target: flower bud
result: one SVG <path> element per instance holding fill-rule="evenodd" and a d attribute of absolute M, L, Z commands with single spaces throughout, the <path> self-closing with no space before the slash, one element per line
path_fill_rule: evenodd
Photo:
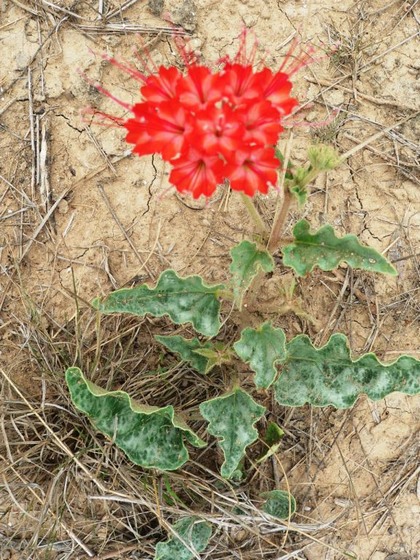
<path fill-rule="evenodd" d="M 308 150 L 308 157 L 312 168 L 322 171 L 334 169 L 340 162 L 340 157 L 336 150 L 330 146 L 321 144 L 317 144 L 312 146 Z"/>

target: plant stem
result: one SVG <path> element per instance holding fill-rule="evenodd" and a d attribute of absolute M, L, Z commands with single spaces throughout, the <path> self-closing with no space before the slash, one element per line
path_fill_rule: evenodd
<path fill-rule="evenodd" d="M 286 184 L 284 187 L 284 195 L 282 204 L 277 209 L 273 225 L 267 247 L 268 252 L 273 253 L 278 247 L 280 240 L 283 227 L 293 199 L 293 196 Z M 313 168 L 308 173 L 302 185 L 305 186 L 312 182 L 316 178 L 320 171 L 319 169 Z"/>
<path fill-rule="evenodd" d="M 273 227 L 271 231 L 270 237 L 268 242 L 267 249 L 269 253 L 273 253 L 277 248 L 285 221 L 287 217 L 292 200 L 292 195 L 289 189 L 286 185 L 284 191 L 284 196 L 282 205 L 278 208 L 275 217 Z"/>
<path fill-rule="evenodd" d="M 243 202 L 249 214 L 253 220 L 259 232 L 263 238 L 267 238 L 268 229 L 261 216 L 251 199 L 251 198 L 244 194 L 245 193 L 240 193 Z"/>

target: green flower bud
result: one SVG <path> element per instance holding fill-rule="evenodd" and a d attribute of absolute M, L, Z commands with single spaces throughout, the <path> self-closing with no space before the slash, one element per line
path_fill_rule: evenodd
<path fill-rule="evenodd" d="M 308 149 L 308 156 L 311 166 L 316 169 L 322 171 L 334 169 L 340 162 L 340 157 L 336 150 L 330 146 L 321 144 L 317 144 L 312 146 Z"/>

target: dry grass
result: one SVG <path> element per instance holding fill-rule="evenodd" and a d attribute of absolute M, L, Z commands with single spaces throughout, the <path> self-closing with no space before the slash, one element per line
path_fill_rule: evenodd
<path fill-rule="evenodd" d="M 268 518 L 258 508 L 258 493 L 271 488 L 284 476 L 284 469 L 277 457 L 272 464 L 259 467 L 252 461 L 264 448 L 260 445 L 255 449 L 246 464 L 247 479 L 239 486 L 228 483 L 217 475 L 220 457 L 213 443 L 206 450 L 191 452 L 191 461 L 178 473 L 161 474 L 143 471 L 129 462 L 122 453 L 95 431 L 87 420 L 73 409 L 63 383 L 63 372 L 69 364 L 78 364 L 100 387 L 120 388 L 141 402 L 162 406 L 170 402 L 180 410 L 195 411 L 199 403 L 218 394 L 222 377 L 201 378 L 181 363 L 163 364 L 157 348 L 151 348 L 151 332 L 164 332 L 168 328 L 161 322 L 105 317 L 98 326 L 94 311 L 87 310 L 56 332 L 47 332 L 33 321 L 17 323 L 25 339 L 25 356 L 9 363 L 9 372 L 2 371 L 2 401 L 1 430 L 3 435 L 1 472 L 4 494 L 2 505 L 2 530 L 5 548 L 19 552 L 21 557 L 48 558 L 72 558 L 81 547 L 90 558 L 147 558 L 152 556 L 155 542 L 165 537 L 172 521 L 183 515 L 194 513 L 211 523 L 216 534 L 213 546 L 202 558 L 226 558 L 234 547 L 238 558 L 276 558 L 282 550 L 288 554 L 322 538 L 330 523 L 314 523 L 298 516 L 294 522 L 287 524 Z M 13 381 L 15 369 L 37 375 L 33 382 L 41 381 L 42 393 L 29 395 Z M 288 423 L 294 447 L 299 440 L 299 431 L 290 417 Z M 190 421 L 191 427 L 203 436 L 203 421 Z M 18 346 L 11 339 L 10 350 L 17 354 Z M 302 441 L 300 454 L 303 458 L 305 445 Z M 295 422 L 301 422 L 301 414 L 296 414 Z M 235 508 L 240 508 L 241 514 L 235 513 Z"/>

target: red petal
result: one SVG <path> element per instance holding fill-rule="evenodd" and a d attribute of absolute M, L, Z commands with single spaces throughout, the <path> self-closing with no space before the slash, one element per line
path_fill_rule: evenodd
<path fill-rule="evenodd" d="M 271 80 L 268 80 L 264 89 L 264 95 L 279 111 L 281 115 L 289 114 L 291 111 L 298 103 L 296 99 L 290 97 L 290 93 L 292 88 L 292 85 L 288 78 L 288 75 L 282 72 L 278 72 L 272 75 Z"/>
<path fill-rule="evenodd" d="M 206 67 L 202 66 L 190 66 L 187 75 L 179 80 L 177 87 L 177 94 L 181 103 L 185 106 L 197 110 L 205 107 L 207 103 L 213 103 L 222 99 L 222 92 L 218 83 L 219 79 Z"/>
<path fill-rule="evenodd" d="M 146 121 L 146 116 L 141 114 L 143 112 L 140 108 L 141 103 L 133 107 L 133 111 L 136 115 L 136 118 L 129 119 L 123 123 L 124 127 L 127 129 L 126 142 L 134 144 L 133 153 L 137 153 L 140 155 L 146 155 L 154 153 L 154 148 L 151 144 L 151 137 L 145 125 Z"/>
<path fill-rule="evenodd" d="M 182 75 L 178 69 L 174 67 L 167 68 L 162 65 L 158 70 L 157 74 L 149 76 L 146 80 L 145 84 L 141 89 L 141 93 L 146 100 L 155 103 L 159 103 L 176 98 L 176 87 L 178 82 Z"/>
<path fill-rule="evenodd" d="M 176 188 L 180 192 L 190 192 L 194 198 L 198 198 L 202 195 L 208 197 L 213 194 L 218 184 L 222 182 L 224 164 L 218 156 L 206 156 L 191 148 L 188 152 L 173 162 L 173 168 L 170 175 L 169 180 Z"/>

